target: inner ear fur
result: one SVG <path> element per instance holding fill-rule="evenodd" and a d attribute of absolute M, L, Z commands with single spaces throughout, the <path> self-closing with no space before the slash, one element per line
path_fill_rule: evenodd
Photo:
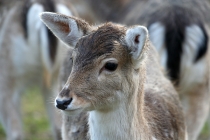
<path fill-rule="evenodd" d="M 75 17 L 63 15 L 64 14 L 60 14 L 48 12 L 42 12 L 40 16 L 41 19 L 45 24 L 54 34 L 57 37 L 70 47 L 74 47 L 80 38 L 85 35 L 89 33 L 92 29 L 90 25 L 88 23 L 81 19 Z"/>

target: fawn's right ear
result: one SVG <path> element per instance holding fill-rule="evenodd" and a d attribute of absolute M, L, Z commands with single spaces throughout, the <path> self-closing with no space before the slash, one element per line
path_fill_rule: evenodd
<path fill-rule="evenodd" d="M 57 37 L 70 47 L 75 47 L 76 44 L 81 37 L 87 34 L 91 31 L 91 27 L 88 23 L 83 20 L 79 19 L 75 17 L 71 17 L 60 14 L 48 12 L 42 12 L 40 16 L 41 19 L 46 25 L 54 34 Z"/>

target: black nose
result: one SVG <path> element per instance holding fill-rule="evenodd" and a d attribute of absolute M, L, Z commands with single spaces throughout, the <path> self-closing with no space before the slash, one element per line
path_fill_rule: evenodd
<path fill-rule="evenodd" d="M 56 104 L 57 102 L 56 106 L 58 109 L 65 110 L 70 103 L 71 103 L 72 99 L 71 97 L 69 100 L 61 100 L 63 101 L 56 100 Z"/>

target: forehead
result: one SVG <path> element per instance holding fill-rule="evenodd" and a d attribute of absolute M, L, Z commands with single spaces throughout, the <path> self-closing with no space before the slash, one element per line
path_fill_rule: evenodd
<path fill-rule="evenodd" d="M 77 44 L 75 48 L 77 51 L 76 63 L 79 63 L 84 66 L 94 60 L 94 59 L 99 57 L 103 55 L 110 55 L 116 48 L 115 49 L 116 46 L 114 45 L 116 41 L 118 42 L 122 42 L 122 37 L 124 36 L 125 32 L 125 28 L 114 25 L 110 23 L 107 23 L 98 28 L 97 30 L 86 36 L 80 39 Z"/>

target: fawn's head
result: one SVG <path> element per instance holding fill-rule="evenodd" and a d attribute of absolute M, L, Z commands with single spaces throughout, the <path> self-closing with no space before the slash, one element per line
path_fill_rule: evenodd
<path fill-rule="evenodd" d="M 133 83 L 139 83 L 139 73 L 141 73 L 140 68 L 143 63 L 146 45 L 148 38 L 148 33 L 146 28 L 141 26 L 126 27 L 121 25 L 110 23 L 106 23 L 97 27 L 90 26 L 89 24 L 82 20 L 77 18 L 53 13 L 46 12 L 40 15 L 43 21 L 57 37 L 70 47 L 73 47 L 73 65 L 71 73 L 64 87 L 57 97 L 55 103 L 58 108 L 67 111 L 72 112 L 76 110 L 95 110 L 106 109 L 125 100 L 125 99 L 129 97 L 129 92 L 135 84 Z"/>

